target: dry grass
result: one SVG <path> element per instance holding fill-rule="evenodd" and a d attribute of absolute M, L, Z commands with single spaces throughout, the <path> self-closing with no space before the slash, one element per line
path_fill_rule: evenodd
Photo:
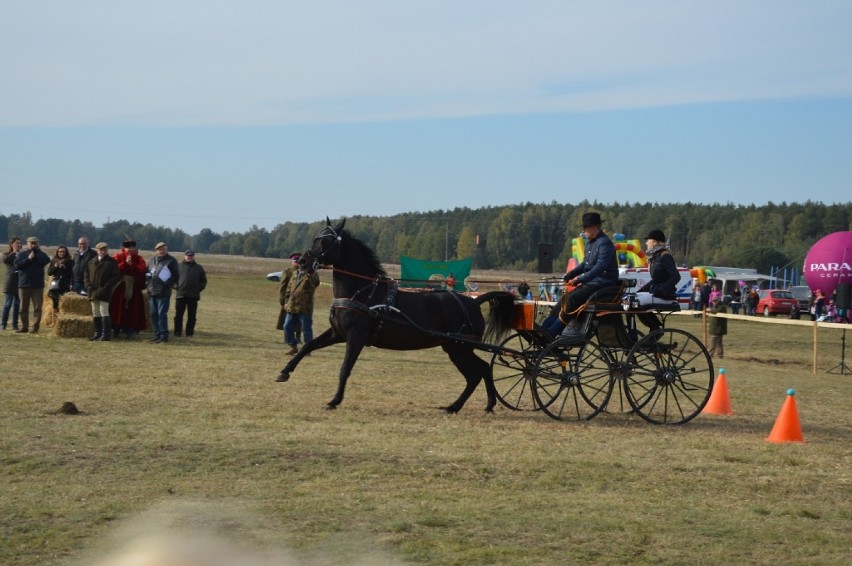
<path fill-rule="evenodd" d="M 725 361 L 734 416 L 701 416 L 683 427 L 655 427 L 628 415 L 604 414 L 587 423 L 557 423 L 538 413 L 505 410 L 484 414 L 485 394 L 481 387 L 458 416 L 436 410 L 456 398 L 464 383 L 440 351 L 394 352 L 366 349 L 356 366 L 343 405 L 336 411 L 323 410 L 335 389 L 343 346 L 317 352 L 305 360 L 285 385 L 272 381 L 286 361 L 280 333 L 276 331 L 277 287 L 262 276 L 280 267 L 241 259 L 230 272 L 227 261 L 209 259 L 211 282 L 200 304 L 197 338 L 160 345 L 145 341 L 94 343 L 78 339 L 0 334 L 0 383 L 3 393 L 0 493 L 0 563 L 10 565 L 86 564 L 143 533 L 160 535 L 200 531 L 238 540 L 256 551 L 274 551 L 274 564 L 624 564 L 742 563 L 763 564 L 847 564 L 850 560 L 850 376 L 825 373 L 840 361 L 840 331 L 820 331 L 819 372 L 811 373 L 810 328 L 731 321 Z M 790 386 L 795 389 L 806 443 L 776 445 L 765 441 Z M 328 287 L 323 287 L 314 318 L 317 332 L 327 327 Z M 699 320 L 679 316 L 670 323 L 700 334 Z M 66 402 L 74 402 L 81 415 L 60 411 Z"/>

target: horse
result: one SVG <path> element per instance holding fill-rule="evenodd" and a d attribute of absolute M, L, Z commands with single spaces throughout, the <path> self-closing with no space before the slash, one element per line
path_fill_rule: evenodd
<path fill-rule="evenodd" d="M 374 251 L 344 229 L 345 218 L 334 227 L 327 217 L 326 226 L 314 240 L 311 248 L 301 255 L 300 268 L 311 274 L 324 265 L 333 267 L 333 298 L 330 316 L 330 328 L 306 344 L 287 364 L 276 378 L 276 382 L 286 382 L 301 360 L 312 352 L 342 342 L 346 343 L 345 356 L 339 372 L 338 389 L 326 408 L 334 409 L 343 401 L 346 384 L 358 357 L 365 346 L 396 350 L 415 350 L 440 346 L 466 380 L 465 389 L 452 404 L 440 408 L 449 413 L 458 413 L 481 381 L 485 381 L 487 396 L 486 411 L 491 412 L 496 402 L 496 393 L 490 365 L 475 354 L 476 343 L 484 339 L 497 342 L 511 330 L 514 296 L 506 291 L 494 291 L 474 298 L 451 291 L 438 290 L 419 292 L 399 290 L 396 281 L 388 278 Z M 487 323 L 480 306 L 487 303 L 490 307 Z"/>

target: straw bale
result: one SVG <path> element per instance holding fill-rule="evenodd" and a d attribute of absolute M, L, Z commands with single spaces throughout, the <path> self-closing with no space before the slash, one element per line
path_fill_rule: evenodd
<path fill-rule="evenodd" d="M 92 316 L 83 316 L 60 313 L 54 332 L 55 335 L 65 338 L 89 338 L 94 332 L 94 326 Z"/>
<path fill-rule="evenodd" d="M 91 316 L 92 311 L 90 302 L 87 296 L 80 295 L 72 291 L 63 295 L 60 299 L 59 308 L 60 306 L 60 316 L 69 315 Z"/>

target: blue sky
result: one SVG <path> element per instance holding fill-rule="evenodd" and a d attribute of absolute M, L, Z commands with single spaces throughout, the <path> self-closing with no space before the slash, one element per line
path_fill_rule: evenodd
<path fill-rule="evenodd" d="M 206 227 L 220 232 L 331 218 L 551 201 L 753 203 L 852 200 L 852 1 L 603 1 L 506 2 L 502 1 L 265 1 L 99 2 L 8 2 L 0 20 L 0 212 L 103 222 L 120 219 L 178 228 L 193 234 Z"/>

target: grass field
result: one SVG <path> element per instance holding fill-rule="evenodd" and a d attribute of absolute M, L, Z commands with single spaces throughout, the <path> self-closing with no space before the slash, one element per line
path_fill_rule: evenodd
<path fill-rule="evenodd" d="M 91 564 L 115 552 L 176 540 L 209 550 L 216 558 L 203 564 L 686 564 L 847 564 L 852 562 L 852 486 L 850 482 L 852 376 L 826 372 L 840 362 L 841 331 L 820 329 L 817 373 L 813 373 L 812 327 L 730 321 L 724 361 L 734 416 L 701 415 L 682 427 L 659 427 L 626 414 L 603 414 L 588 423 L 556 422 L 539 413 L 498 409 L 485 414 L 485 392 L 481 386 L 457 416 L 435 409 L 456 399 L 464 384 L 441 351 L 395 352 L 366 349 L 356 366 L 343 403 L 336 412 L 323 409 L 334 393 L 343 346 L 336 346 L 307 357 L 286 384 L 273 382 L 286 360 L 280 332 L 274 330 L 277 313 L 277 285 L 262 278 L 283 262 L 198 256 L 211 278 L 200 305 L 197 337 L 152 345 L 144 335 L 134 342 L 91 343 L 85 340 L 0 333 L 2 401 L 0 451 L 0 563 L 9 566 Z M 774 444 L 765 441 L 789 389 L 794 387 L 805 443 Z M 328 287 L 323 287 L 317 302 L 315 331 L 327 328 Z M 670 324 L 701 335 L 700 318 L 672 316 Z M 58 413 L 64 402 L 74 402 L 82 415 Z"/>

